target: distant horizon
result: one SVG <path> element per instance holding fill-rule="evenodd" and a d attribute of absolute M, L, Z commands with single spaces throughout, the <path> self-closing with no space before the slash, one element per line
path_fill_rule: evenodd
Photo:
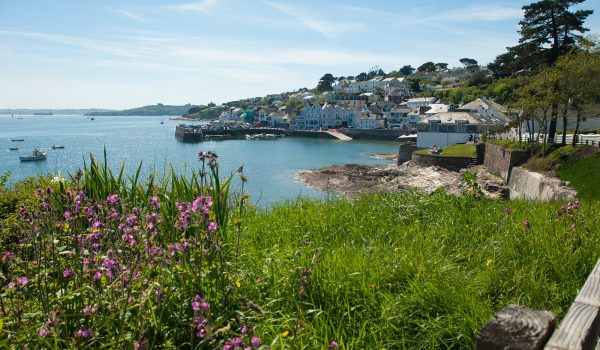
<path fill-rule="evenodd" d="M 337 76 L 356 75 L 378 66 L 387 73 L 408 64 L 415 68 L 428 61 L 460 67 L 460 58 L 472 58 L 485 65 L 518 41 L 519 22 L 523 17 L 522 7 L 533 2 L 521 0 L 458 1 L 399 2 L 344 0 L 320 1 L 262 0 L 250 1 L 228 0 L 133 0 L 125 3 L 115 0 L 94 1 L 40 0 L 33 5 L 28 2 L 4 2 L 0 4 L 0 76 L 4 77 L 0 89 L 0 107 L 6 109 L 104 109 L 121 110 L 160 103 L 172 105 L 222 103 L 251 97 L 315 87 L 320 77 L 327 73 Z M 590 34 L 600 34 L 600 1 L 589 0 L 571 9 L 589 9 L 595 12 L 584 22 Z"/>

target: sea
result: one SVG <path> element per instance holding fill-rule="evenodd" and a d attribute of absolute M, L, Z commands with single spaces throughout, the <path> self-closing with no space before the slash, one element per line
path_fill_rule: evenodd
<path fill-rule="evenodd" d="M 76 115 L 0 115 L 0 175 L 10 173 L 9 184 L 31 176 L 54 176 L 67 177 L 82 167 L 92 154 L 96 159 L 103 160 L 105 150 L 109 166 L 116 172 L 125 162 L 125 172 L 133 176 L 140 163 L 142 167 L 141 175 L 146 178 L 152 173 L 163 174 L 172 167 L 178 173 L 189 174 L 200 169 L 198 154 L 202 151 L 211 151 L 217 153 L 221 175 L 225 176 L 242 166 L 248 182 L 244 189 L 254 204 L 260 207 L 267 207 L 278 203 L 295 200 L 300 197 L 313 198 L 326 198 L 333 194 L 310 188 L 298 181 L 297 175 L 300 171 L 332 165 L 355 164 L 388 164 L 392 162 L 375 158 L 375 154 L 397 153 L 398 145 L 394 142 L 352 140 L 348 141 L 295 137 L 288 137 L 265 140 L 224 140 L 195 143 L 181 143 L 175 139 L 175 126 L 183 122 L 168 117 L 124 116 L 98 116 L 93 119 L 88 116 Z M 34 148 L 41 148 L 48 156 L 47 161 L 21 162 L 18 157 L 31 154 Z M 53 145 L 63 145 L 65 149 L 52 149 Z M 238 191 L 240 182 L 235 179 L 234 183 Z M 23 141 L 11 141 L 11 139 L 23 139 Z M 20 147 L 15 152 L 11 147 Z"/>

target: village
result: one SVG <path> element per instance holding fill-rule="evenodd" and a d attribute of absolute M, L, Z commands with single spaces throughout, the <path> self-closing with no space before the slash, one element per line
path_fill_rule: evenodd
<path fill-rule="evenodd" d="M 482 135 L 501 131 L 508 126 L 512 118 L 508 109 L 490 99 L 481 97 L 462 105 L 449 104 L 435 97 L 419 96 L 413 92 L 407 79 L 403 77 L 393 77 L 377 76 L 371 79 L 363 81 L 344 79 L 337 81 L 332 90 L 318 94 L 307 89 L 288 94 L 278 94 L 248 99 L 249 108 L 220 106 L 211 108 L 225 108 L 216 119 L 211 120 L 208 127 L 216 130 L 257 127 L 284 129 L 294 131 L 324 131 L 333 130 L 348 134 L 350 132 L 356 133 L 360 130 L 369 130 L 370 135 L 387 132 L 386 137 L 374 137 L 376 139 L 398 140 L 399 136 L 407 140 L 416 141 L 417 148 L 441 147 L 473 141 Z M 428 86 L 422 88 L 432 91 L 440 86 Z M 296 101 L 295 106 L 291 106 L 283 101 Z M 271 102 L 264 106 L 265 101 Z M 460 78 L 454 78 L 453 83 Z"/>

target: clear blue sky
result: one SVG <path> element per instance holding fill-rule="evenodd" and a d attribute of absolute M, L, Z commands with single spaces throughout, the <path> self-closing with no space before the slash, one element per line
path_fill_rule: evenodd
<path fill-rule="evenodd" d="M 458 66 L 461 57 L 474 58 L 484 65 L 518 40 L 518 23 L 522 16 L 521 7 L 533 1 L 502 0 L 484 1 L 445 0 L 411 1 L 383 0 L 379 1 L 245 0 L 137 0 L 133 1 L 99 0 L 0 0 L 0 108 L 125 108 L 158 103 L 173 104 L 221 102 L 314 86 L 324 73 L 340 76 L 355 75 L 377 65 L 387 72 L 408 64 L 416 67 L 429 60 Z M 580 8 L 595 10 L 585 23 L 592 33 L 600 33 L 600 0 L 588 0 Z"/>

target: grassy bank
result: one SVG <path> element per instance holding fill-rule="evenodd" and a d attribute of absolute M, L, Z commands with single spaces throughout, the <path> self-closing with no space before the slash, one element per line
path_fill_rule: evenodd
<path fill-rule="evenodd" d="M 457 144 L 446 147 L 441 150 L 442 152 L 437 156 L 443 156 L 464 157 L 476 157 L 476 149 L 474 144 Z M 429 153 L 429 149 L 423 149 L 416 151 L 418 154 L 429 155 L 437 155 L 430 152 Z"/>
<path fill-rule="evenodd" d="M 569 203 L 540 203 L 481 200 L 438 193 L 429 196 L 413 193 L 377 194 L 350 201 L 315 202 L 300 200 L 265 210 L 246 208 L 243 195 L 230 195 L 227 180 L 219 179 L 215 158 L 208 157 L 205 172 L 212 176 L 189 179 L 179 178 L 142 185 L 135 179 L 122 181 L 100 165 L 91 166 L 77 179 L 23 183 L 12 190 L 0 187 L 11 201 L 0 206 L 3 250 L 0 254 L 0 347 L 87 348 L 153 348 L 232 349 L 243 343 L 245 347 L 283 349 L 442 348 L 472 348 L 477 331 L 500 309 L 509 303 L 550 310 L 562 317 L 596 261 L 600 245 L 600 208 L 596 202 Z"/>

